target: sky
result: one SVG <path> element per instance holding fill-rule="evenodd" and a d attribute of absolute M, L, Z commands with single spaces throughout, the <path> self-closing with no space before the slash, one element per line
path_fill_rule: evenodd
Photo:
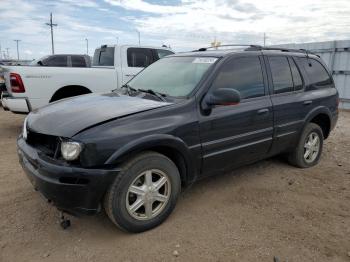
<path fill-rule="evenodd" d="M 50 27 L 45 24 L 49 21 L 50 12 L 53 12 L 53 21 L 59 25 L 54 30 L 55 53 L 86 53 L 86 38 L 89 42 L 89 55 L 93 54 L 95 48 L 104 44 L 138 44 L 138 32 L 140 32 L 141 45 L 151 45 L 155 46 L 168 45 L 175 51 L 186 51 L 208 46 L 215 38 L 223 44 L 263 44 L 264 32 L 266 33 L 266 44 L 298 43 L 305 42 L 350 39 L 350 0 L 197 0 L 0 0 L 0 42 L 2 53 L 8 48 L 10 57 L 17 58 L 16 44 L 15 39 L 21 40 L 19 43 L 20 59 L 27 59 L 38 58 L 51 53 Z"/>

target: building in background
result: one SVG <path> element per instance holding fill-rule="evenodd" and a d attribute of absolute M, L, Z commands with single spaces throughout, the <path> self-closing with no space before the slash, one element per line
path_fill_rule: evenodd
<path fill-rule="evenodd" d="M 276 46 L 285 48 L 300 49 L 306 49 L 320 56 L 324 61 L 333 75 L 334 80 L 340 96 L 340 107 L 344 109 L 350 109 L 350 40 L 342 40 L 338 41 L 316 42 L 311 43 L 291 44 L 276 45 Z"/>

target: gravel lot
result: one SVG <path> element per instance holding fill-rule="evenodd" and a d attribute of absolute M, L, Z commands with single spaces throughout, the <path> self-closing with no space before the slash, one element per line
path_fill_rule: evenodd
<path fill-rule="evenodd" d="M 299 169 L 289 166 L 283 159 L 275 158 L 264 161 L 236 170 L 230 174 L 224 174 L 198 182 L 182 194 L 174 212 L 165 223 L 153 230 L 140 234 L 130 234 L 122 232 L 113 225 L 104 214 L 91 217 L 72 218 L 72 227 L 63 231 L 58 224 L 58 212 L 41 198 L 34 190 L 22 171 L 16 156 L 16 138 L 20 131 L 24 117 L 0 110 L 0 261 L 192 261 L 273 261 L 274 255 L 281 261 L 350 261 L 350 112 L 342 112 L 336 130 L 325 143 L 323 156 L 319 165 L 310 169 Z"/>

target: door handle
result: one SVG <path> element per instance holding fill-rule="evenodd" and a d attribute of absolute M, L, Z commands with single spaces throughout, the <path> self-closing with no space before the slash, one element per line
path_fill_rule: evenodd
<path fill-rule="evenodd" d="M 308 101 L 304 101 L 304 103 L 302 104 L 307 105 L 311 105 L 312 103 L 312 101 L 310 100 Z"/>
<path fill-rule="evenodd" d="M 256 112 L 259 114 L 265 114 L 269 112 L 269 109 L 265 108 L 266 109 L 261 109 Z"/>
<path fill-rule="evenodd" d="M 136 75 L 134 74 L 127 74 L 124 76 L 130 77 L 134 77 Z"/>

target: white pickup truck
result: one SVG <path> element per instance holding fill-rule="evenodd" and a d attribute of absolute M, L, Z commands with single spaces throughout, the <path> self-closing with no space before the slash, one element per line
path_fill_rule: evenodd
<path fill-rule="evenodd" d="M 96 49 L 93 58 L 92 67 L 88 68 L 74 67 L 60 67 L 57 63 L 57 67 L 35 66 L 0 66 L 0 68 L 3 72 L 7 91 L 2 93 L 1 101 L 4 109 L 9 110 L 15 113 L 27 113 L 50 103 L 65 98 L 95 92 L 107 92 L 120 87 L 132 78 L 145 67 L 159 59 L 167 55 L 174 53 L 166 48 L 124 45 L 120 46 L 109 46 L 105 45 Z"/>

